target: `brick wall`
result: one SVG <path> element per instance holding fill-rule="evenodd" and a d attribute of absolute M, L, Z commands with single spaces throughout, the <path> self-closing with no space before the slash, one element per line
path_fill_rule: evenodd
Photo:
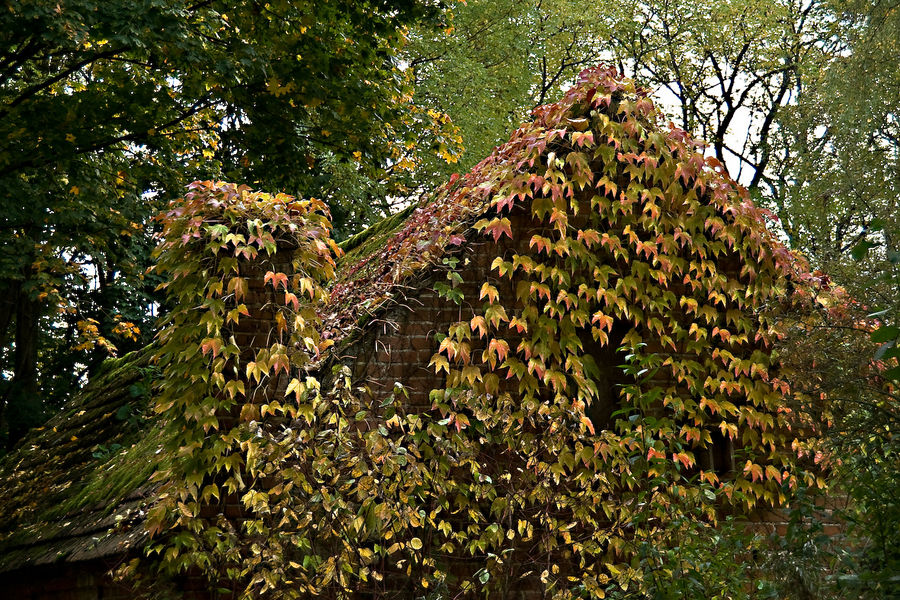
<path fill-rule="evenodd" d="M 815 524 L 821 527 L 821 533 L 830 538 L 835 543 L 839 543 L 846 532 L 847 525 L 839 519 L 839 514 L 848 508 L 849 498 L 844 494 L 832 491 L 828 496 L 820 495 L 814 499 L 814 510 L 805 517 L 805 524 Z M 791 512 L 790 508 L 769 508 L 755 511 L 747 520 L 747 526 L 750 531 L 764 535 L 774 534 L 783 537 L 787 535 L 790 522 Z"/>
<path fill-rule="evenodd" d="M 497 244 L 478 237 L 452 256 L 460 259 L 456 269 L 464 280 L 457 288 L 464 296 L 459 305 L 441 296 L 434 288 L 438 282 L 448 283 L 445 276 L 450 267 L 438 267 L 425 274 L 400 293 L 387 310 L 365 326 L 365 331 L 360 339 L 341 351 L 343 362 L 351 366 L 355 378 L 370 389 L 374 400 L 380 400 L 392 392 L 395 382 L 401 382 L 409 392 L 409 408 L 423 410 L 432 407 L 427 394 L 433 389 L 445 387 L 445 376 L 435 374 L 429 363 L 439 345 L 436 335 L 446 334 L 451 324 L 461 321 L 469 321 L 485 301 L 478 298 L 482 284 L 487 280 L 497 288 L 508 314 L 512 315 L 517 307 L 514 284 L 507 278 L 500 279 L 490 268 L 495 257 L 528 252 L 528 243 L 533 233 L 539 231 L 522 209 L 510 216 L 515 240 L 504 238 Z M 480 352 L 479 340 L 473 338 L 472 347 Z M 512 350 L 516 347 L 507 334 Z"/>

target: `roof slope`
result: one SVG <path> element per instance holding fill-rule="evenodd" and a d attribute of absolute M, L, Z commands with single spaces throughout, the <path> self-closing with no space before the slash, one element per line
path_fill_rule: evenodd
<path fill-rule="evenodd" d="M 115 553 L 119 547 L 131 547 L 143 533 L 130 527 L 145 497 L 149 478 L 156 465 L 155 440 L 151 434 L 152 421 L 144 415 L 150 395 L 150 385 L 155 369 L 149 364 L 153 346 L 138 352 L 104 362 L 102 369 L 66 407 L 43 427 L 32 431 L 0 464 L 0 572 L 63 560 L 84 560 Z"/>

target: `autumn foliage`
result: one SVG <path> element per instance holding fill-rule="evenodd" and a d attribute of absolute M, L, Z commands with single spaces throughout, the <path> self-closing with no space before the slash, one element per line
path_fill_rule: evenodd
<path fill-rule="evenodd" d="M 322 286 L 334 278 L 334 247 L 321 203 L 256 193 L 227 184 L 201 183 L 162 217 L 166 232 L 157 269 L 170 277 L 167 291 L 178 307 L 167 320 L 158 357 L 166 372 L 156 409 L 167 420 L 173 464 L 160 478 L 165 490 L 149 520 L 163 568 L 174 573 L 196 568 L 242 597 L 347 597 L 363 590 L 377 595 L 398 591 L 410 597 L 455 597 L 530 587 L 556 598 L 597 598 L 644 590 L 679 574 L 703 580 L 705 567 L 682 549 L 688 539 L 703 540 L 723 512 L 788 503 L 797 489 L 817 482 L 792 451 L 792 423 L 771 351 L 792 288 L 806 285 L 793 257 L 765 228 L 765 215 L 687 133 L 666 126 L 644 91 L 607 68 L 589 69 L 559 102 L 536 110 L 534 118 L 470 173 L 440 188 L 383 247 L 348 268 L 329 294 Z M 408 411 L 400 385 L 389 399 L 373 405 L 340 364 L 329 360 L 319 316 L 330 307 L 384 302 L 399 284 L 478 239 L 498 251 L 471 313 L 436 340 L 432 366 L 447 382 L 431 392 L 432 410 Z M 250 261 L 273 261 L 284 248 L 292 253 L 292 268 L 262 268 L 274 309 L 267 343 L 249 353 L 231 337 L 242 319 L 253 318 L 243 301 Z M 611 415 L 601 421 L 592 410 L 606 385 L 591 352 L 609 347 L 623 374 Z M 204 510 L 230 496 L 241 498 L 242 519 Z M 742 586 L 720 578 L 703 588 L 726 595 Z M 523 221 L 534 231 L 518 247 L 501 244 L 521 238 Z M 718 447 L 727 463 L 700 460 Z"/>

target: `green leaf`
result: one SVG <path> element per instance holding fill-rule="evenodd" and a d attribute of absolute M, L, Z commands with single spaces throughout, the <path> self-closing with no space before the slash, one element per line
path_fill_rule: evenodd
<path fill-rule="evenodd" d="M 856 261 L 860 261 L 865 258 L 868 252 L 871 248 L 875 247 L 875 244 L 867 241 L 862 241 L 852 248 L 850 253 L 852 258 Z"/>
<path fill-rule="evenodd" d="M 871 333 L 871 338 L 873 342 L 880 343 L 896 340 L 896 339 L 900 333 L 900 327 L 896 326 L 882 326 Z"/>
<path fill-rule="evenodd" d="M 898 366 L 883 372 L 881 375 L 886 379 L 896 381 L 900 381 L 900 366 Z"/>

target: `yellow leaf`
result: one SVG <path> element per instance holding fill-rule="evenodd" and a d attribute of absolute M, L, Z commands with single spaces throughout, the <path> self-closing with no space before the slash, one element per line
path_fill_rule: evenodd
<path fill-rule="evenodd" d="M 422 542 L 418 537 L 415 537 L 410 540 L 410 545 L 413 549 L 418 550 L 422 548 L 423 547 L 423 543 Z"/>
<path fill-rule="evenodd" d="M 449 374 L 450 371 L 449 366 L 449 362 L 447 358 L 439 354 L 435 354 L 430 361 L 429 366 L 435 365 L 435 372 L 438 373 L 443 369 Z"/>
<path fill-rule="evenodd" d="M 479 298 L 480 300 L 486 296 L 491 304 L 497 301 L 499 295 L 497 290 L 494 286 L 487 282 L 484 282 L 481 288 Z"/>

